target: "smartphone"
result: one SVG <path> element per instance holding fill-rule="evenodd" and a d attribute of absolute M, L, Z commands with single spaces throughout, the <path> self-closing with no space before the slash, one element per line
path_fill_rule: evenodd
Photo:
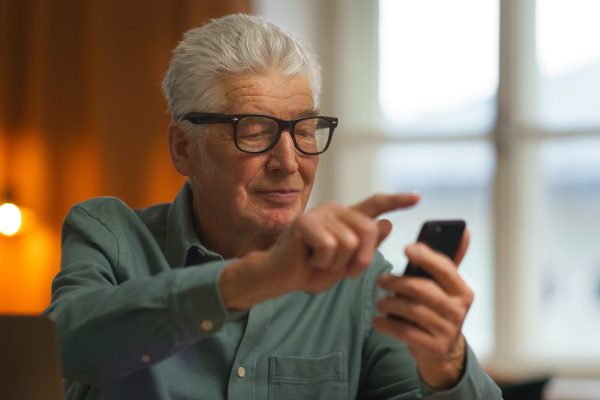
<path fill-rule="evenodd" d="M 436 220 L 432 221 L 427 221 L 423 224 L 417 239 L 418 242 L 421 242 L 453 259 L 458 249 L 466 224 L 464 220 Z M 426 272 L 420 267 L 409 262 L 405 268 L 404 275 L 424 277 L 432 279 L 434 278 Z"/>
<path fill-rule="evenodd" d="M 426 221 L 422 226 L 417 241 L 426 244 L 431 248 L 440 252 L 448 256 L 449 258 L 454 259 L 460 243 L 466 224 L 464 220 L 434 220 L 432 221 Z M 423 277 L 434 280 L 434 278 L 420 267 L 409 262 L 405 268 L 404 275 Z M 404 318 L 389 314 L 389 317 L 405 322 L 414 323 Z"/>

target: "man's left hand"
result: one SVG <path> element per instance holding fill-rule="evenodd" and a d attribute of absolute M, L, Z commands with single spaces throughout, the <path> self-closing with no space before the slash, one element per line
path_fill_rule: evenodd
<path fill-rule="evenodd" d="M 410 276 L 401 276 L 389 274 L 381 276 L 378 283 L 382 289 L 393 294 L 379 299 L 377 306 L 379 311 L 386 315 L 374 316 L 373 325 L 376 330 L 406 343 L 409 352 L 415 360 L 422 379 L 431 387 L 438 390 L 452 388 L 460 379 L 465 369 L 466 342 L 461 332 L 463 323 L 474 297 L 473 291 L 459 275 L 457 268 L 466 252 L 469 240 L 469 232 L 465 230 L 457 255 L 453 260 L 421 243 L 412 244 L 406 248 L 406 254 L 410 262 L 419 266 L 434 277 L 435 281 L 426 278 Z M 405 321 L 390 317 L 389 315 L 401 316 Z"/>

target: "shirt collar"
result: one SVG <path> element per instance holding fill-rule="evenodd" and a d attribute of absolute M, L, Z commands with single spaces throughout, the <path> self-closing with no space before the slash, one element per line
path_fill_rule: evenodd
<path fill-rule="evenodd" d="M 165 255 L 171 268 L 176 268 L 194 264 L 200 264 L 212 260 L 223 260 L 220 255 L 206 248 L 200 241 L 194 228 L 194 215 L 192 205 L 193 194 L 187 181 L 179 192 L 171 205 L 167 214 L 167 226 L 165 248 Z"/>

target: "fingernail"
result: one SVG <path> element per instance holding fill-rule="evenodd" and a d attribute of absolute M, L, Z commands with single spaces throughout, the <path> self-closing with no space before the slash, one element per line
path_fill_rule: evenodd
<path fill-rule="evenodd" d="M 412 245 L 408 245 L 405 249 L 405 254 L 410 258 L 415 257 L 419 252 L 418 246 L 415 245 L 417 244 L 410 244 Z"/>

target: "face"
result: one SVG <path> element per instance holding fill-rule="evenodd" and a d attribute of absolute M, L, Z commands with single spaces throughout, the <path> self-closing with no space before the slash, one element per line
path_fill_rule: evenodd
<path fill-rule="evenodd" d="M 318 156 L 307 156 L 297 152 L 288 131 L 284 131 L 277 145 L 267 152 L 253 155 L 241 152 L 234 146 L 232 126 L 228 124 L 214 124 L 209 126 L 206 134 L 204 160 L 199 152 L 194 154 L 193 173 L 191 179 L 194 192 L 194 209 L 202 231 L 211 228 L 211 223 L 217 229 L 231 229 L 232 233 L 262 235 L 281 235 L 304 210 L 312 188 L 318 162 Z M 228 114 L 264 114 L 287 120 L 298 118 L 314 112 L 312 94 L 306 77 L 284 77 L 278 74 L 262 76 L 253 75 L 238 77 L 224 83 Z"/>

